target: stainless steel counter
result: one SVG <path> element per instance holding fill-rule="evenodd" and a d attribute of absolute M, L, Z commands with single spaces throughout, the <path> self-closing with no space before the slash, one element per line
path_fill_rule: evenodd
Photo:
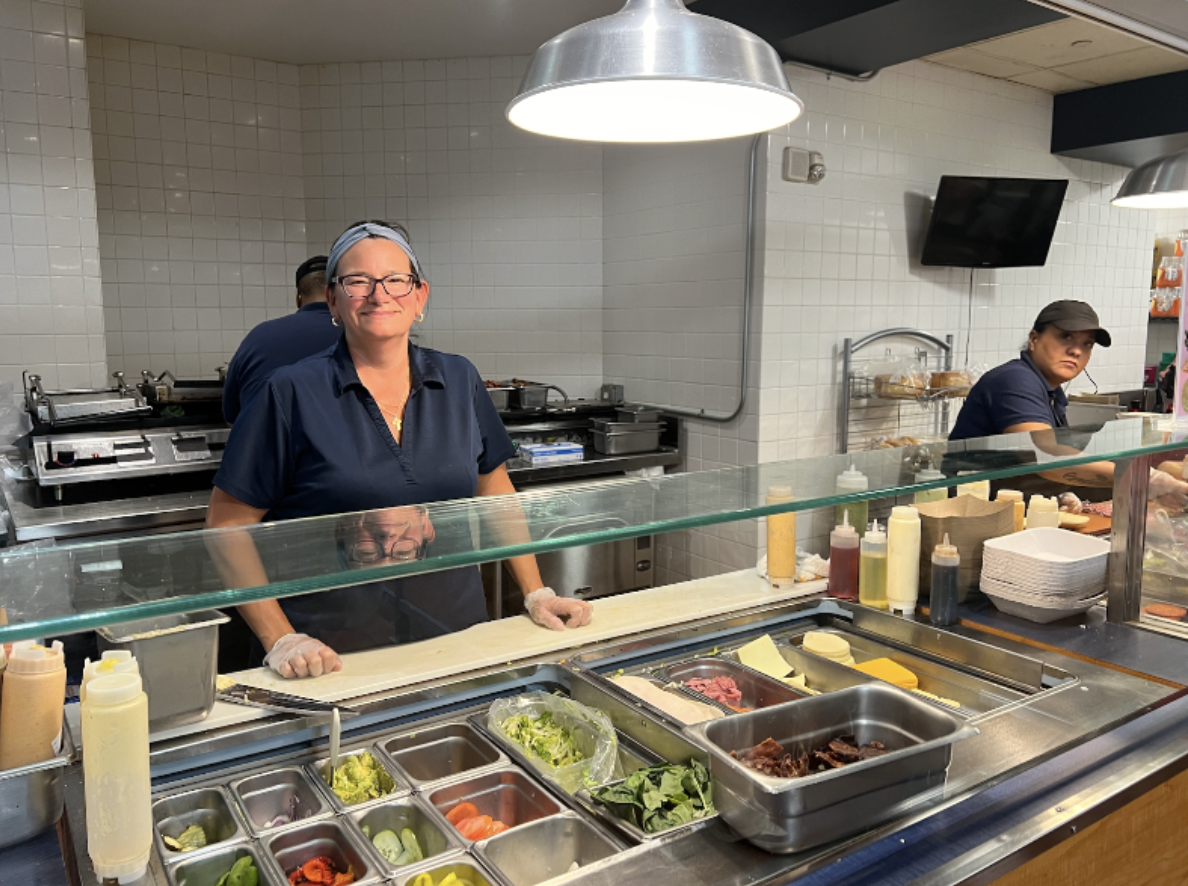
<path fill-rule="evenodd" d="M 1115 808 L 1151 782 L 1188 767 L 1188 699 L 1176 701 L 1176 690 L 1060 654 L 963 628 L 959 635 L 857 608 L 850 623 L 830 602 L 808 601 L 771 606 L 571 653 L 593 668 L 610 669 L 651 655 L 683 653 L 736 643 L 750 634 L 842 625 L 862 636 L 908 645 L 940 657 L 963 654 L 971 674 L 984 670 L 1000 674 L 1004 686 L 1031 687 L 1024 698 L 1013 701 L 1010 691 L 974 719 L 982 735 L 957 745 L 945 790 L 899 819 L 853 839 L 789 856 L 773 856 L 754 848 L 720 825 L 654 841 L 651 851 L 628 853 L 573 876 L 578 886 L 654 883 L 658 877 L 718 886 L 795 882 L 812 884 L 889 883 L 967 884 L 988 882 L 1078 826 Z M 278 759 L 315 753 L 324 740 L 325 727 L 314 721 L 277 717 L 153 747 L 157 789 L 175 790 L 277 764 Z M 366 741 L 442 711 L 463 709 L 501 692 L 516 691 L 533 680 L 537 663 L 523 662 L 513 668 L 491 669 L 362 699 L 355 705 L 364 712 L 344 741 Z M 67 779 L 67 813 L 83 883 L 93 882 L 85 852 L 80 771 L 76 765 Z M 145 882 L 167 883 L 156 858 Z M 609 711 L 617 727 L 630 730 L 623 711 Z"/>

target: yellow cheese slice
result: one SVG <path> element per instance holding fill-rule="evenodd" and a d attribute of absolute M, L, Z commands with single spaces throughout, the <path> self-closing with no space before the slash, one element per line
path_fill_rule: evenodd
<path fill-rule="evenodd" d="M 807 651 L 826 658 L 841 661 L 850 655 L 850 643 L 838 634 L 820 631 L 809 631 L 803 637 L 803 648 Z"/>
<path fill-rule="evenodd" d="M 778 650 L 770 635 L 764 635 L 739 649 L 738 654 L 739 659 L 744 665 L 776 679 L 782 679 L 794 670 L 785 660 Z"/>
<path fill-rule="evenodd" d="M 1086 525 L 1090 522 L 1090 518 L 1086 515 L 1072 514 L 1060 512 L 1059 517 L 1059 522 L 1061 527 L 1069 527 L 1076 528 Z"/>
<path fill-rule="evenodd" d="M 867 675 L 881 679 L 906 689 L 918 689 L 918 680 L 915 674 L 888 658 L 880 658 L 852 666 L 857 670 Z"/>

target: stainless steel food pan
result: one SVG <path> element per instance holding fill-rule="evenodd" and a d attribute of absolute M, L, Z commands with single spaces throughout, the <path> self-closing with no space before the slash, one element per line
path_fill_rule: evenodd
<path fill-rule="evenodd" d="M 663 430 L 663 424 L 658 422 L 615 421 L 610 419 L 596 418 L 592 420 L 592 427 L 596 430 L 610 434 L 631 433 L 640 433 Z"/>
<path fill-rule="evenodd" d="M 595 429 L 592 434 L 595 450 L 599 453 L 609 455 L 616 455 L 649 452 L 654 451 L 659 448 L 660 430 L 637 432 L 610 433 L 599 431 Z"/>
<path fill-rule="evenodd" d="M 657 689 L 676 695 L 684 699 L 696 702 L 718 712 L 723 716 L 734 712 L 728 708 L 702 695 L 690 691 L 680 686 L 670 685 L 670 681 L 663 680 L 648 673 L 629 675 L 647 682 Z M 643 698 L 638 696 L 612 678 L 600 678 L 605 680 L 613 689 L 632 704 L 649 713 L 658 719 L 678 730 L 689 724 L 680 721 L 675 717 L 655 706 Z"/>
<path fill-rule="evenodd" d="M 465 772 L 508 762 L 497 749 L 466 722 L 453 722 L 408 732 L 378 744 L 383 753 L 395 764 L 413 787 L 418 790 L 428 784 L 457 776 Z"/>
<path fill-rule="evenodd" d="M 475 851 L 482 860 L 505 877 L 512 886 L 533 886 L 567 873 L 576 864 L 580 870 L 616 854 L 621 850 L 599 830 L 573 813 L 568 813 L 535 822 L 476 844 Z"/>
<path fill-rule="evenodd" d="M 375 753 L 372 748 L 366 747 L 339 753 L 339 767 L 350 757 L 370 752 L 381 768 L 380 786 L 384 793 L 382 797 L 369 799 L 363 803 L 347 805 L 332 790 L 332 779 L 331 760 L 329 756 L 320 758 L 307 765 L 307 771 L 313 781 L 317 783 L 334 810 L 339 812 L 377 802 L 383 799 L 390 799 L 409 794 L 409 788 L 382 754 Z"/>
<path fill-rule="evenodd" d="M 212 787 L 188 791 L 168 796 L 153 803 L 152 811 L 155 828 L 155 838 L 160 857 L 169 863 L 200 853 L 218 844 L 247 839 L 247 833 L 222 788 Z M 164 842 L 163 837 L 175 839 L 187 828 L 198 824 L 205 831 L 207 846 L 200 849 L 182 852 L 172 850 Z"/>
<path fill-rule="evenodd" d="M 857 834 L 932 799 L 928 792 L 943 785 L 954 742 L 977 734 L 978 730 L 960 718 L 898 689 L 875 684 L 854 687 L 800 701 L 689 727 L 686 731 L 708 748 L 715 787 L 715 801 L 722 818 L 751 843 L 773 853 L 791 853 Z M 796 779 L 771 778 L 748 768 L 730 756 L 731 751 L 745 751 L 771 737 L 792 754 L 808 751 L 846 734 L 853 734 L 861 745 L 876 740 L 884 743 L 893 753 Z"/>
<path fill-rule="evenodd" d="M 501 387 L 495 388 L 487 387 L 486 389 L 496 409 L 500 411 L 507 411 L 510 407 L 510 396 L 513 389 L 510 387 Z"/>
<path fill-rule="evenodd" d="M 805 652 L 798 646 L 792 646 L 785 642 L 777 640 L 776 647 L 781 656 L 793 670 L 793 675 L 805 675 L 807 687 L 819 693 L 833 692 L 853 686 L 876 684 L 877 680 L 840 663 Z M 737 649 L 722 653 L 722 659 L 741 664 L 738 658 Z"/>
<path fill-rule="evenodd" d="M 252 833 L 259 835 L 298 823 L 323 817 L 330 813 L 329 803 L 299 767 L 288 767 L 247 777 L 233 783 L 230 789 Z M 268 824 L 279 816 L 289 814 L 295 798 L 298 821 L 272 826 Z"/>
<path fill-rule="evenodd" d="M 428 873 L 435 884 L 439 883 L 452 873 L 460 880 L 468 881 L 473 886 L 498 886 L 495 880 L 484 868 L 476 858 L 468 854 L 441 860 L 440 865 L 427 867 L 419 866 L 417 871 L 403 871 L 390 881 L 395 886 L 411 886 L 416 877 L 423 873 Z"/>
<path fill-rule="evenodd" d="M 64 744 L 62 753 L 46 761 L 0 772 L 0 850 L 21 843 L 54 826 L 61 818 L 64 802 L 63 777 L 73 755 L 73 748 L 69 742 L 69 730 L 63 729 Z"/>
<path fill-rule="evenodd" d="M 202 611 L 138 620 L 100 628 L 97 632 L 99 652 L 111 649 L 127 650 L 136 658 L 148 699 L 150 732 L 156 732 L 203 720 L 209 713 L 215 701 L 217 670 L 218 626 L 230 620 L 216 609 Z"/>
<path fill-rule="evenodd" d="M 947 666 L 931 660 L 850 632 L 826 628 L 826 632 L 835 634 L 849 641 L 852 655 L 858 665 L 882 657 L 888 658 L 904 667 L 916 675 L 920 689 L 938 696 L 956 701 L 967 716 L 981 714 L 1027 698 L 1025 693 Z M 803 633 L 789 636 L 789 642 L 799 649 L 803 644 Z"/>
<path fill-rule="evenodd" d="M 284 830 L 265 839 L 265 845 L 272 862 L 286 879 L 291 872 L 312 858 L 326 855 L 340 871 L 345 871 L 348 866 L 356 873 L 355 884 L 370 884 L 379 882 L 381 878 L 379 871 L 368 850 L 355 840 L 340 823 L 332 819 L 327 819 Z"/>
<path fill-rule="evenodd" d="M 361 842 L 367 843 L 378 869 L 390 875 L 407 870 L 421 869 L 441 862 L 441 856 L 461 849 L 461 842 L 453 828 L 418 804 L 415 799 L 410 797 L 400 801 L 386 802 L 359 810 L 351 814 L 348 820 L 359 830 L 358 836 Z M 373 838 L 382 831 L 389 830 L 399 835 L 404 828 L 412 830 L 425 857 L 422 861 L 397 867 L 374 847 Z"/>
<path fill-rule="evenodd" d="M 659 675 L 669 682 L 685 684 L 690 679 L 711 679 L 725 677 L 733 680 L 743 696 L 736 707 L 742 708 L 757 709 L 799 700 L 807 696 L 787 685 L 762 675 L 736 662 L 712 658 L 695 660 L 667 667 Z M 709 698 L 686 686 L 691 693 L 703 698 Z"/>
<path fill-rule="evenodd" d="M 282 886 L 282 882 L 271 866 L 264 862 L 262 853 L 254 844 L 244 843 L 227 847 L 187 858 L 168 868 L 167 877 L 174 886 L 215 886 L 237 861 L 246 856 L 251 857 L 258 872 L 260 886 Z"/>
<path fill-rule="evenodd" d="M 617 407 L 617 417 L 620 422 L 659 422 L 661 415 L 661 408 L 630 404 L 624 404 Z"/>
<path fill-rule="evenodd" d="M 541 786 L 517 769 L 505 768 L 488 772 L 445 785 L 425 795 L 429 803 L 444 817 L 456 806 L 463 802 L 473 803 L 480 815 L 488 815 L 512 828 L 556 814 L 562 809 L 556 800 Z M 454 828 L 456 837 L 466 846 L 474 843 L 459 835 Z"/>
<path fill-rule="evenodd" d="M 614 831 L 623 834 L 635 843 L 647 843 L 691 830 L 707 827 L 719 816 L 716 812 L 689 823 L 675 826 L 659 832 L 649 833 L 638 827 L 633 823 L 614 814 L 611 810 L 595 801 L 589 789 L 582 789 L 574 796 L 585 810 Z M 595 789 L 619 784 L 622 780 L 599 786 Z M 717 786 L 714 784 L 714 803 L 717 808 Z"/>

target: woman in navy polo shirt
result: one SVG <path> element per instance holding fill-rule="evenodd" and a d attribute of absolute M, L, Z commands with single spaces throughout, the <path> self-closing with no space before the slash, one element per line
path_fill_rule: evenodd
<path fill-rule="evenodd" d="M 409 558 L 434 535 L 421 503 L 515 493 L 504 463 L 515 454 L 513 446 L 475 368 L 464 358 L 414 346 L 408 341 L 411 325 L 422 320 L 430 288 L 410 245 L 401 233 L 381 223 L 367 222 L 348 227 L 331 249 L 326 267 L 328 301 L 333 322 L 345 333 L 336 347 L 276 372 L 232 429 L 205 521 L 210 528 L 388 508 L 389 512 L 343 526 L 339 546 L 349 561 L 364 564 Z M 263 661 L 284 677 L 313 676 L 342 668 L 338 653 L 459 630 L 486 619 L 486 604 L 477 566 L 382 583 L 244 605 L 239 609 L 267 652 Z M 592 610 L 587 602 L 558 597 L 543 585 L 534 557 L 524 556 L 508 561 L 534 622 L 555 629 L 586 625 Z M 217 566 L 230 587 L 266 584 L 267 578 L 254 545 L 222 544 L 211 547 Z"/>

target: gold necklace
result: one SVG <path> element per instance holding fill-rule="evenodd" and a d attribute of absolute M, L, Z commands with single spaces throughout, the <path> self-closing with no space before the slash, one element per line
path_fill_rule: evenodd
<path fill-rule="evenodd" d="M 382 415 L 391 415 L 390 423 L 395 429 L 398 434 L 402 432 L 403 425 L 403 421 L 399 416 L 399 409 L 405 406 L 408 399 L 408 394 L 397 410 L 392 410 L 387 407 L 373 395 L 372 395 Z"/>

